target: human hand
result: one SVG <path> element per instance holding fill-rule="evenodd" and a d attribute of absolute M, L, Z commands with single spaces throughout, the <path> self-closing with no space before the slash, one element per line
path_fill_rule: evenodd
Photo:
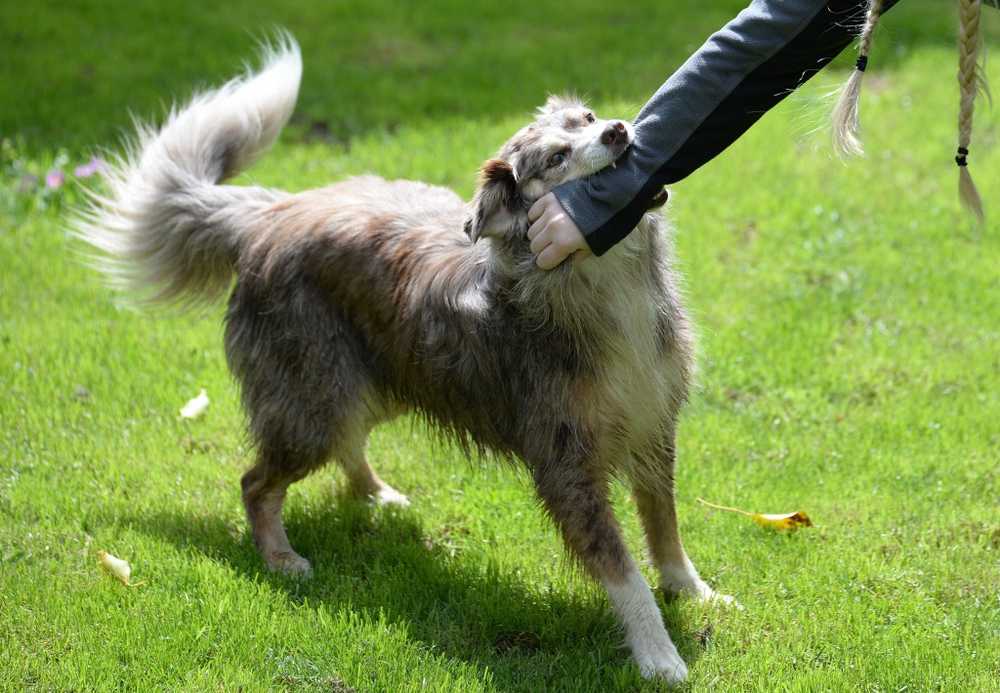
<path fill-rule="evenodd" d="M 536 263 L 540 269 L 549 270 L 556 267 L 572 254 L 574 261 L 579 261 L 592 254 L 583 235 L 573 220 L 563 209 L 554 194 L 548 193 L 535 202 L 528 212 L 528 218 L 531 225 L 528 231 L 531 251 L 536 255 Z"/>

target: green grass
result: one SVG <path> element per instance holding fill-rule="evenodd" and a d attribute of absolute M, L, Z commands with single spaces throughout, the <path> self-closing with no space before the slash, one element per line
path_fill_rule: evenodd
<path fill-rule="evenodd" d="M 273 2 L 235 8 L 188 1 L 89 2 L 9 4 L 0 11 L 0 131 L 4 140 L 0 208 L 0 690 L 75 690 L 655 690 L 630 665 L 603 595 L 571 566 L 522 473 L 467 461 L 407 421 L 377 431 L 369 454 L 379 472 L 415 502 L 407 511 L 375 511 L 340 497 L 332 468 L 294 487 L 287 511 L 291 541 L 316 567 L 315 577 L 304 584 L 265 573 L 246 533 L 237 483 L 249 459 L 237 394 L 224 365 L 218 309 L 201 316 L 142 314 L 125 309 L 81 263 L 63 230 L 65 208 L 79 196 L 73 180 L 57 193 L 17 192 L 23 175 L 81 161 L 127 126 L 127 109 L 155 118 L 169 99 L 231 75 L 252 52 L 252 36 L 278 24 L 300 39 L 306 65 L 299 115 L 280 144 L 246 178 L 296 191 L 365 171 L 442 183 L 469 195 L 476 169 L 552 90 L 571 89 L 589 94 L 600 113 L 628 115 L 707 34 L 742 7 L 743 0 L 611 4 L 540 1 L 475 7 L 465 3 Z M 673 190 L 678 255 L 700 336 L 700 385 L 682 420 L 678 477 L 682 531 L 689 552 L 707 580 L 744 603 L 744 611 L 717 610 L 682 600 L 663 604 L 667 625 L 691 669 L 690 690 L 1000 691 L 1000 241 L 996 115 L 981 102 L 971 160 L 994 221 L 976 232 L 955 202 L 953 10 L 947 3 L 908 0 L 885 18 L 862 101 L 870 156 L 845 167 L 831 158 L 821 124 L 848 57 L 762 120 L 742 141 Z M 818 527 L 783 537 L 694 504 L 697 496 L 762 511 L 807 510 Z M 96 569 L 99 548 L 126 557 L 145 586 L 129 590 Z M 645 555 L 635 512 L 622 488 L 615 498 L 631 547 Z M 184 424 L 176 411 L 203 386 L 213 401 L 204 419 Z M 986 16 L 989 42 L 1000 38 L 1000 12 Z"/>

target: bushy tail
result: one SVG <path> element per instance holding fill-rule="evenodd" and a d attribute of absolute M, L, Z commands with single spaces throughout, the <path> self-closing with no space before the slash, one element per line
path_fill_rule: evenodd
<path fill-rule="evenodd" d="M 216 185 L 245 168 L 272 144 L 294 109 L 301 76 L 301 56 L 297 45 L 289 35 L 281 35 L 277 42 L 263 49 L 263 68 L 230 81 L 219 89 L 196 95 L 184 108 L 173 108 L 159 131 L 137 122 L 135 139 L 126 153 L 103 172 L 109 191 L 106 196 L 91 192 L 91 204 L 76 215 L 72 231 L 103 253 L 99 265 L 115 283 L 140 301 L 195 303 L 212 300 L 228 287 L 245 236 L 257 215 L 282 194 L 260 188 Z"/>

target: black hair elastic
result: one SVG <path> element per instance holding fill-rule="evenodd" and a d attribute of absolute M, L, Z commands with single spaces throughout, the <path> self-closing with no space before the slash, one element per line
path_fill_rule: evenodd
<path fill-rule="evenodd" d="M 857 58 L 856 64 L 856 68 L 858 71 L 863 72 L 866 70 L 868 62 L 868 55 L 862 55 Z"/>
<path fill-rule="evenodd" d="M 966 158 L 969 153 L 968 149 L 963 147 L 959 147 L 957 151 L 958 155 L 955 157 L 955 161 L 958 166 L 963 167 L 967 167 L 967 158 Z"/>

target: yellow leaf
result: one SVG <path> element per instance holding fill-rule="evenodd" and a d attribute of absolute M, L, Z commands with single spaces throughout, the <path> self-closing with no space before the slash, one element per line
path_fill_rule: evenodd
<path fill-rule="evenodd" d="M 802 526 L 811 527 L 812 523 L 807 514 L 801 511 L 783 514 L 774 514 L 754 513 L 736 508 L 719 505 L 698 498 L 697 501 L 702 504 L 715 509 L 736 513 L 748 516 L 757 524 L 766 528 L 778 531 L 793 531 Z"/>
<path fill-rule="evenodd" d="M 751 518 L 760 526 L 780 531 L 790 531 L 798 529 L 802 525 L 808 527 L 813 525 L 807 514 L 801 511 L 785 514 L 770 514 L 752 513 Z"/>
<path fill-rule="evenodd" d="M 144 584 L 144 582 L 130 583 L 131 568 L 128 562 L 104 551 L 98 551 L 99 565 L 114 577 L 127 586 L 134 587 Z"/>

